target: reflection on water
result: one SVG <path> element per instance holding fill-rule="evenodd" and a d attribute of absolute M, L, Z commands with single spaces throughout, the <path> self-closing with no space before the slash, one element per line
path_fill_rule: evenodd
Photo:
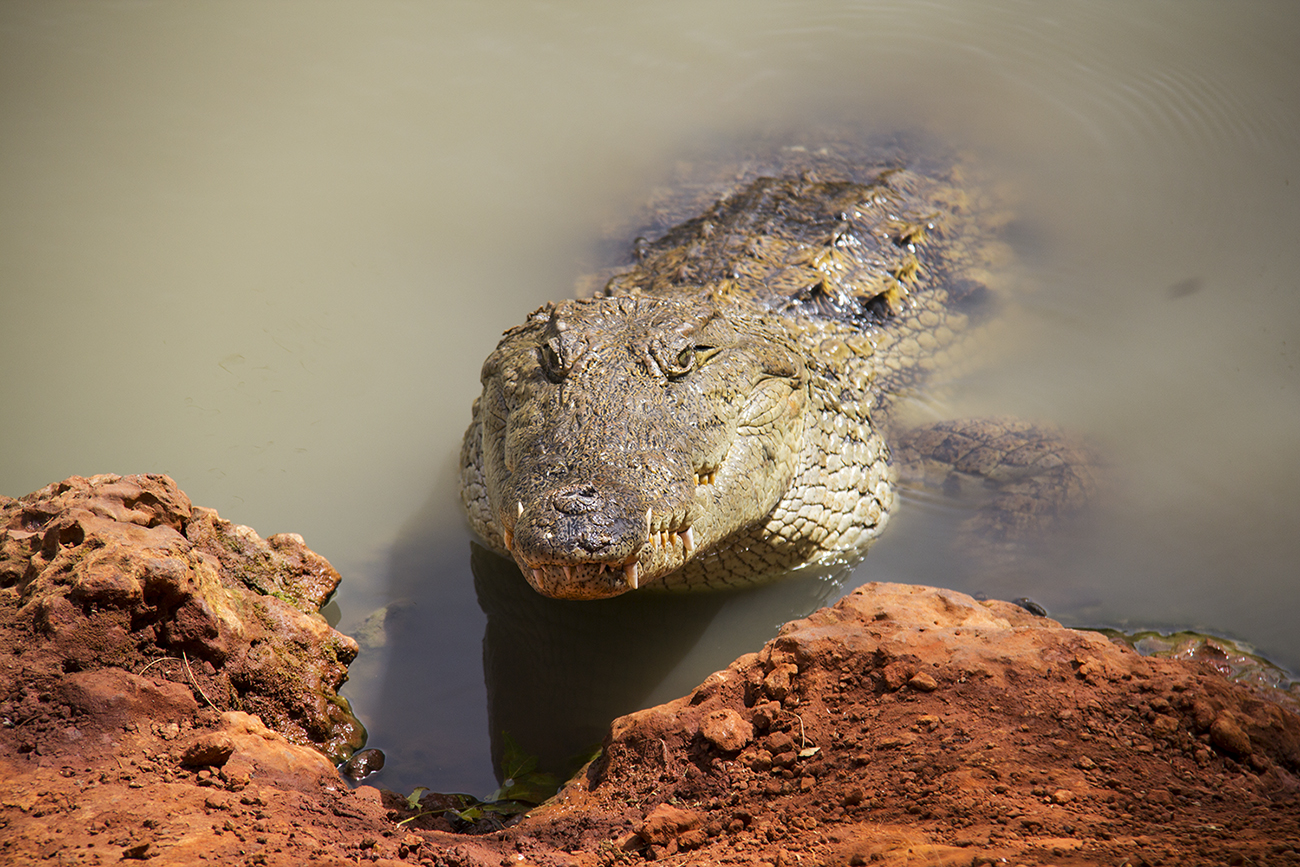
<path fill-rule="evenodd" d="M 1001 357 L 934 398 L 935 417 L 1006 415 L 1053 421 L 1103 447 L 1118 483 L 1083 541 L 1060 553 L 1051 571 L 966 577 L 945 543 L 943 510 L 909 498 L 853 580 L 900 580 L 1036 599 L 1069 623 L 1199 629 L 1239 637 L 1293 669 L 1299 668 L 1300 376 L 1300 245 L 1300 7 L 1290 0 L 1251 3 L 832 2 L 518 4 L 507 17 L 484 3 L 330 5 L 305 18 L 296 3 L 86 4 L 12 0 L 0 8 L 0 343 L 6 350 L 0 386 L 0 493 L 17 496 L 74 473 L 164 471 L 197 501 L 263 533 L 298 531 L 343 573 L 342 628 L 355 630 L 373 609 L 404 598 L 389 648 L 364 653 L 349 689 L 378 746 L 404 753 L 376 778 L 484 792 L 492 788 L 481 642 L 487 625 L 471 577 L 469 537 L 455 508 L 454 463 L 481 362 L 502 331 L 544 301 L 569 295 L 608 225 L 622 222 L 681 157 L 767 129 L 848 120 L 885 132 L 918 127 L 977 152 L 1018 192 L 1021 307 Z M 714 617 L 678 670 L 715 643 L 731 602 Z"/>
<path fill-rule="evenodd" d="M 693 646 L 725 601 L 721 594 L 653 594 L 638 598 L 633 594 L 588 603 L 550 599 L 532 591 L 515 564 L 475 545 L 472 561 L 477 598 L 489 621 L 483 641 L 483 663 L 488 699 L 488 719 L 494 765 L 499 765 L 506 733 L 528 754 L 538 756 L 541 769 L 569 776 L 601 741 L 610 719 L 642 706 L 645 699 Z"/>
<path fill-rule="evenodd" d="M 592 754 L 614 717 L 683 695 L 709 675 L 770 638 L 779 624 L 817 609 L 840 584 L 842 576 L 807 571 L 776 585 L 743 590 L 683 594 L 651 591 L 586 602 L 549 599 L 531 590 L 514 563 L 475 545 L 472 563 L 479 604 L 489 617 L 483 647 L 493 758 L 500 762 L 502 735 L 508 733 L 526 753 L 539 757 L 541 768 L 566 774 L 578 769 L 572 760 Z"/>
<path fill-rule="evenodd" d="M 812 612 L 842 585 L 844 572 L 808 570 L 783 582 L 742 591 L 686 594 L 647 591 L 591 602 L 556 600 L 538 595 L 526 584 L 516 565 L 471 542 L 457 544 L 439 541 L 434 509 L 426 508 L 405 527 L 391 559 L 389 578 L 396 603 L 389 607 L 382 647 L 367 649 L 353 666 L 350 698 L 364 711 L 371 744 L 387 752 L 382 784 L 405 792 L 422 785 L 483 795 L 497 787 L 495 774 L 506 733 L 546 771 L 563 773 L 602 739 L 605 727 L 616 716 L 678 697 L 736 657 L 761 645 L 784 621 Z M 376 639 L 374 628 L 357 630 L 363 645 Z"/>

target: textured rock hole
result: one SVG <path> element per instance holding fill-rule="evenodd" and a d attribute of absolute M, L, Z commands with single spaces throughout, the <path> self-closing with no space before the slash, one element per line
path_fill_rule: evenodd
<path fill-rule="evenodd" d="M 68 547 L 76 547 L 82 545 L 85 540 L 85 533 L 81 525 L 75 523 L 61 529 L 60 528 L 58 541 L 61 546 Z"/>
<path fill-rule="evenodd" d="M 48 513 L 32 509 L 24 509 L 20 516 L 18 524 L 18 529 L 27 532 L 37 532 L 44 528 L 54 515 Z"/>

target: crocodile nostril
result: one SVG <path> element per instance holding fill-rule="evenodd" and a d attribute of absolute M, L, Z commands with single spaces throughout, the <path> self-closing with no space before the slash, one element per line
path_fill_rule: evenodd
<path fill-rule="evenodd" d="M 605 550 L 612 546 L 614 541 L 613 537 L 607 534 L 582 534 L 577 540 L 578 546 L 589 554 L 595 554 Z"/>
<path fill-rule="evenodd" d="M 551 506 L 557 511 L 567 515 L 583 515 L 598 511 L 604 504 L 604 499 L 592 484 L 574 485 L 555 492 L 551 495 Z"/>

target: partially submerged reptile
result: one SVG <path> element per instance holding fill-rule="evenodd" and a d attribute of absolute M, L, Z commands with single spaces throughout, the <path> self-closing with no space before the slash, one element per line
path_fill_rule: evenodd
<path fill-rule="evenodd" d="M 805 564 L 852 561 L 863 555 L 887 522 L 900 472 L 941 484 L 963 475 L 995 487 L 994 502 L 980 520 L 997 534 L 1079 504 L 1088 483 L 1065 442 L 1051 431 L 1012 421 L 965 420 L 905 428 L 899 408 L 999 302 L 988 278 L 1007 254 L 997 235 L 1006 216 L 951 162 L 926 165 L 894 149 L 867 159 L 842 150 L 794 148 L 733 173 L 715 204 L 651 241 L 638 238 L 630 260 L 593 297 L 548 304 L 508 331 L 486 361 L 462 453 L 462 500 L 474 529 L 491 547 L 514 558 L 532 587 L 558 598 L 601 598 L 652 585 L 679 588 L 738 586 L 768 580 Z"/>

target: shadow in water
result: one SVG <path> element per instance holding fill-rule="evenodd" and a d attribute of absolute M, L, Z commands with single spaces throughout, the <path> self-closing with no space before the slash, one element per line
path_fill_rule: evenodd
<path fill-rule="evenodd" d="M 740 654 L 758 648 L 783 622 L 815 610 L 840 583 L 826 576 L 810 574 L 765 587 L 729 592 L 672 593 L 643 590 L 608 599 L 583 601 L 549 599 L 532 590 L 514 563 L 474 544 L 472 562 L 479 603 L 488 618 L 483 650 L 493 762 L 499 764 L 507 732 L 524 753 L 538 757 L 540 769 L 567 775 L 600 743 L 611 720 L 622 714 L 682 695 Z"/>
<path fill-rule="evenodd" d="M 531 589 L 514 563 L 473 544 L 472 565 L 478 601 L 487 618 L 483 656 L 494 767 L 500 765 L 503 735 L 508 734 L 526 754 L 537 756 L 540 768 L 567 776 L 601 740 L 611 719 L 638 708 L 695 645 L 728 599 L 722 594 L 631 593 L 608 599 L 581 601 L 549 599 Z"/>
<path fill-rule="evenodd" d="M 546 771 L 565 774 L 577 759 L 601 741 L 611 719 L 685 694 L 708 675 L 747 651 L 757 650 L 783 623 L 814 610 L 840 587 L 842 574 L 804 572 L 768 586 L 733 592 L 670 593 L 644 590 L 605 600 L 569 601 L 544 598 L 529 587 L 514 564 L 468 540 L 468 532 L 449 532 L 445 506 L 434 499 L 408 522 L 389 556 L 388 608 L 365 626 L 354 624 L 357 636 L 368 646 L 354 666 L 348 692 L 370 731 L 370 745 L 386 751 L 388 764 L 372 782 L 404 793 L 418 786 L 483 795 L 496 788 L 505 732 Z"/>

